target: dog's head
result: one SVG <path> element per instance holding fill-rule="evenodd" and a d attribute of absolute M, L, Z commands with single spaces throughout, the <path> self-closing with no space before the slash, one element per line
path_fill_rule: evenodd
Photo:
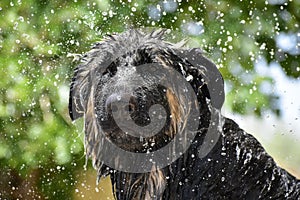
<path fill-rule="evenodd" d="M 199 49 L 185 49 L 177 45 L 166 42 L 162 40 L 163 31 L 158 31 L 147 34 L 135 30 L 131 30 L 122 34 L 110 36 L 103 41 L 95 45 L 92 50 L 82 57 L 82 63 L 76 68 L 71 87 L 69 109 L 72 120 L 85 116 L 85 142 L 87 156 L 91 156 L 95 166 L 99 169 L 101 165 L 103 153 L 108 153 L 103 151 L 103 143 L 107 140 L 125 151 L 140 153 L 153 152 L 168 144 L 176 135 L 180 133 L 186 125 L 187 116 L 195 109 L 199 110 L 202 118 L 208 113 L 208 104 L 220 109 L 224 101 L 223 80 L 216 66 L 204 57 Z M 188 90 L 188 87 L 184 87 L 184 81 L 188 84 L 196 98 L 191 100 L 183 90 Z"/>

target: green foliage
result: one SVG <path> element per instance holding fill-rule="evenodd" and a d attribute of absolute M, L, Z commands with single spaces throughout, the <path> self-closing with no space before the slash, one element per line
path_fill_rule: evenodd
<path fill-rule="evenodd" d="M 128 2 L 103 0 L 97 1 L 65 1 L 59 0 L 53 1 L 21 0 L 15 1 L 1 0 L 0 5 L 0 75 L 0 168 L 16 169 L 21 176 L 26 178 L 27 172 L 33 169 L 41 169 L 43 175 L 38 179 L 39 186 L 44 196 L 52 199 L 60 199 L 69 195 L 76 179 L 75 172 L 78 168 L 82 168 L 84 159 L 83 154 L 82 133 L 75 130 L 82 130 L 70 122 L 67 109 L 69 86 L 74 67 L 77 63 L 72 61 L 68 54 L 81 54 L 89 49 L 91 44 L 101 39 L 104 34 L 115 32 L 120 32 L 129 28 L 152 27 L 159 27 L 168 28 L 180 32 L 184 31 L 184 35 L 191 38 L 191 46 L 201 47 L 207 52 L 207 56 L 217 63 L 228 85 L 228 105 L 235 113 L 248 114 L 254 113 L 261 116 L 262 111 L 269 110 L 279 114 L 278 106 L 276 102 L 276 94 L 265 93 L 260 86 L 266 83 L 272 84 L 272 79 L 256 74 L 254 70 L 254 63 L 261 58 L 265 58 L 268 63 L 275 62 L 280 63 L 287 75 L 293 77 L 299 77 L 300 73 L 299 66 L 300 61 L 298 53 L 280 49 L 276 44 L 276 38 L 280 33 L 299 34 L 300 8 L 300 1 L 287 1 L 281 4 L 272 5 L 266 1 L 236 1 L 232 0 L 214 1 L 180 1 L 175 4 L 178 8 L 173 11 L 164 11 L 162 1 L 148 1 L 140 0 Z M 63 166 L 65 170 L 53 174 L 49 180 L 56 180 L 58 184 L 50 187 L 46 183 L 49 171 L 56 170 L 58 166 Z M 190 23 L 204 29 L 203 35 L 192 34 L 185 28 Z M 149 17 L 149 12 L 153 7 L 159 14 L 156 19 Z M 62 184 L 65 180 L 72 180 L 70 184 Z M 62 191 L 62 186 L 67 191 Z"/>

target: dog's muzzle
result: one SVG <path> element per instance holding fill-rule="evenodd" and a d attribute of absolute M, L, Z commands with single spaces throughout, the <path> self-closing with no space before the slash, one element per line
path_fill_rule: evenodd
<path fill-rule="evenodd" d="M 113 93 L 106 99 L 105 106 L 108 115 L 112 117 L 116 121 L 124 122 L 124 124 L 128 121 L 133 120 L 137 125 L 142 126 L 142 127 L 147 125 L 150 123 L 150 119 L 146 105 L 139 101 L 137 97 L 131 94 L 125 93 Z"/>

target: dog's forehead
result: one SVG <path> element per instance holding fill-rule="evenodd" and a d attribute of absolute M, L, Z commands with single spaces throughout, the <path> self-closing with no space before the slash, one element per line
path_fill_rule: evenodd
<path fill-rule="evenodd" d="M 92 50 L 85 55 L 84 61 L 90 57 L 98 57 L 98 59 L 92 61 L 98 62 L 100 61 L 115 60 L 124 56 L 131 54 L 132 55 L 126 59 L 134 59 L 134 56 L 136 56 L 139 54 L 132 54 L 131 53 L 142 49 L 146 51 L 149 50 L 153 51 L 166 50 L 166 49 L 176 47 L 174 44 L 167 42 L 162 39 L 161 35 L 151 33 L 149 34 L 143 33 L 139 31 L 135 30 L 130 30 L 120 34 L 112 35 L 106 37 L 101 41 L 97 43 L 93 46 Z"/>
<path fill-rule="evenodd" d="M 103 40 L 99 42 L 94 45 L 93 49 L 105 49 L 106 52 L 110 52 L 116 55 L 116 57 L 120 57 L 126 53 L 127 52 L 131 52 L 141 48 L 143 49 L 154 48 L 161 48 L 161 49 L 173 46 L 173 44 L 167 42 L 162 39 L 162 37 L 158 37 L 157 35 L 151 34 L 147 34 L 140 32 L 136 30 L 130 30 L 123 33 L 109 36 L 104 38 Z"/>

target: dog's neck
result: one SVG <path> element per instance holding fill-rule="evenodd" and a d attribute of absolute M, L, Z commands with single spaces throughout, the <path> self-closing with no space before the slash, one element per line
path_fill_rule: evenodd
<path fill-rule="evenodd" d="M 184 183 L 179 183 L 181 179 L 173 178 L 177 176 L 182 176 L 183 172 L 187 177 L 189 172 L 184 173 L 182 170 L 187 169 L 192 169 L 193 162 L 191 160 L 196 160 L 195 156 L 204 139 L 207 129 L 202 129 L 196 136 L 195 140 L 186 152 L 177 160 L 169 166 L 161 169 L 156 169 L 154 166 L 152 171 L 148 173 L 129 173 L 117 171 L 110 175 L 112 182 L 116 199 L 124 199 L 137 200 L 144 199 L 148 200 L 153 199 L 163 199 L 163 196 L 166 189 L 168 186 L 168 195 L 174 195 L 177 193 L 175 191 L 171 191 L 173 187 L 169 184 L 175 185 L 179 185 Z M 169 183 L 169 179 L 178 181 L 175 183 Z M 178 188 L 176 186 L 174 189 Z"/>

